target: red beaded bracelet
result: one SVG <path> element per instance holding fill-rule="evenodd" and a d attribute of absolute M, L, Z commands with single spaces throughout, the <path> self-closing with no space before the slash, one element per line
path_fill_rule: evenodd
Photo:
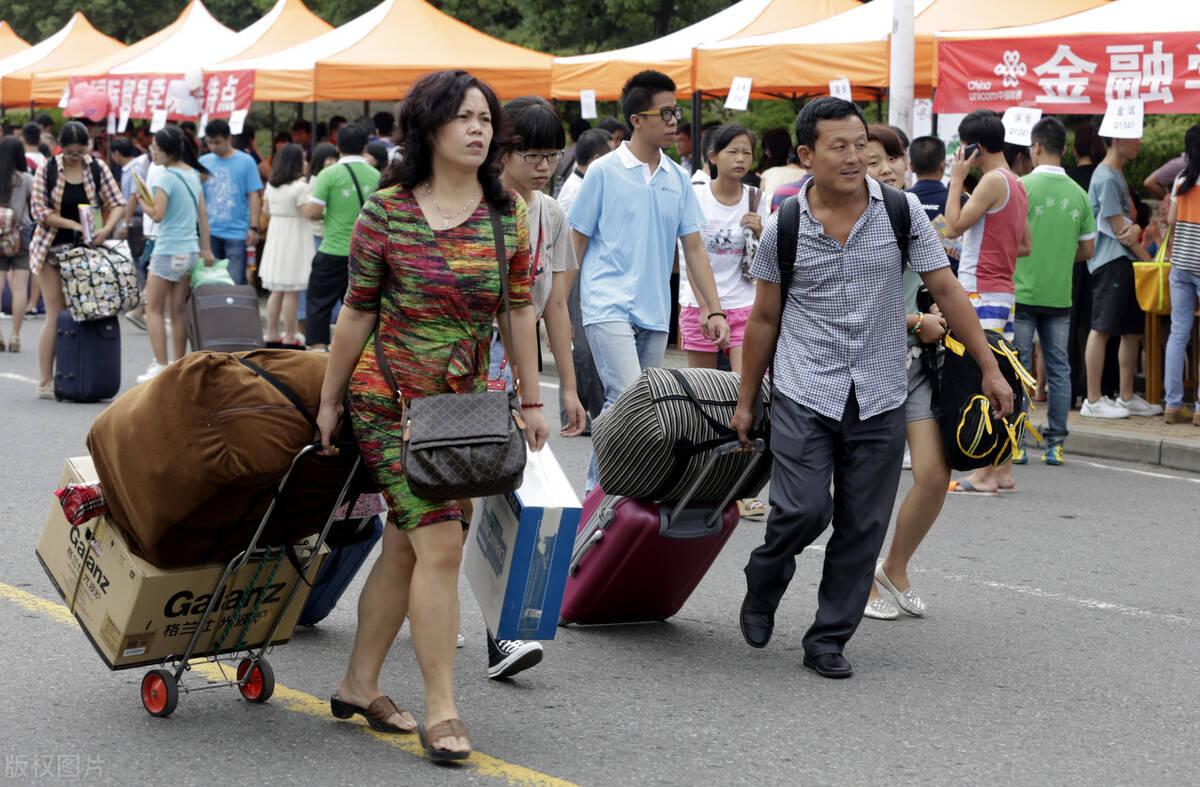
<path fill-rule="evenodd" d="M 545 405 L 541 402 L 534 402 L 530 403 L 521 403 L 521 409 L 534 408 L 541 408 Z"/>

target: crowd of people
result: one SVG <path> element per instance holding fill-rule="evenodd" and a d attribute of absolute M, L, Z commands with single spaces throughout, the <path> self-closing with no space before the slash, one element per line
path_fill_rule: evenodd
<path fill-rule="evenodd" d="M 917 359 L 951 330 L 978 364 L 994 415 L 1011 414 L 1014 394 L 1001 374 L 983 329 L 1003 333 L 1044 385 L 1049 411 L 1042 461 L 1063 465 L 1068 413 L 1078 395 L 1083 417 L 1114 418 L 1163 414 L 1134 391 L 1144 321 L 1134 293 L 1132 263 L 1150 257 L 1149 243 L 1170 245 L 1173 316 L 1166 365 L 1166 421 L 1200 423 L 1183 401 L 1183 360 L 1200 283 L 1200 126 L 1188 130 L 1183 157 L 1152 176 L 1169 234 L 1141 224 L 1121 167 L 1138 154 L 1138 140 L 1101 140 L 1089 126 L 1075 130 L 1076 169 L 1063 169 L 1068 129 L 1054 116 L 1038 121 L 1027 148 L 1008 144 L 998 114 L 979 109 L 962 120 L 952 158 L 942 141 L 867 122 L 857 104 L 828 97 L 806 103 L 794 126 L 758 136 L 738 123 L 685 124 L 672 79 L 652 70 L 632 76 L 621 92 L 622 119 L 565 123 L 553 103 L 532 95 L 501 104 L 489 86 L 463 71 L 444 71 L 418 79 L 397 111 L 315 130 L 303 119 L 277 135 L 266 161 L 222 119 L 208 122 L 200 138 L 184 123 L 95 144 L 94 129 L 68 121 L 54 138 L 36 121 L 0 141 L 0 204 L 23 204 L 33 229 L 27 249 L 0 261 L 23 299 L 25 270 L 34 273 L 46 305 L 39 395 L 52 395 L 53 318 L 64 306 L 55 253 L 79 239 L 78 206 L 103 204 L 107 215 L 98 238 L 125 237 L 145 273 L 145 312 L 127 315 L 147 331 L 155 360 L 138 381 L 150 380 L 169 363 L 165 323 L 174 325 L 173 358 L 186 352 L 183 312 L 191 270 L 223 258 L 238 284 L 255 275 L 267 292 L 266 340 L 330 352 L 317 420 L 325 451 L 345 418 L 390 509 L 380 554 L 361 591 L 353 651 L 330 705 L 338 719 L 360 714 L 378 731 L 410 732 L 417 721 L 379 689 L 383 660 L 406 619 L 425 685 L 424 744 L 435 760 L 466 757 L 471 743 L 455 706 L 452 673 L 458 627 L 458 572 L 472 501 L 427 501 L 414 494 L 400 468 L 404 402 L 418 396 L 516 388 L 530 448 L 538 450 L 550 433 L 540 396 L 537 323 L 542 321 L 558 373 L 561 436 L 579 436 L 646 368 L 661 366 L 674 329 L 690 366 L 742 372 L 734 429 L 747 440 L 763 375 L 773 370 L 771 506 L 742 500 L 743 515 L 767 518 L 763 542 L 749 557 L 739 623 L 748 645 L 766 647 L 798 554 L 832 524 L 814 621 L 804 638 L 804 664 L 826 678 L 852 675 L 843 651 L 862 619 L 925 615 L 929 606 L 908 580 L 908 564 L 951 494 L 990 495 L 1016 487 L 1011 464 L 1029 461 L 1023 443 L 1007 464 L 953 479 L 934 416 L 929 371 Z M 488 633 L 488 676 L 506 678 L 543 660 L 540 643 L 497 640 Z M 914 483 L 899 509 L 890 550 L 880 559 L 907 446 Z M 910 237 L 898 239 L 887 206 L 893 188 L 904 192 Z M 780 221 L 784 206 L 795 207 L 794 258 L 788 258 Z M 1116 381 L 1106 378 L 1107 344 L 1120 337 Z M 27 303 L 14 297 L 13 351 Z M 593 454 L 584 491 L 599 483 Z M 153 198 L 137 195 L 140 177 Z"/>

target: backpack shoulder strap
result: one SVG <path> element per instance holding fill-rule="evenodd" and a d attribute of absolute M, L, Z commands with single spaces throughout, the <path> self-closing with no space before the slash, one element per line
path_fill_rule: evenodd
<path fill-rule="evenodd" d="M 779 208 L 777 224 L 777 258 L 780 274 L 781 304 L 786 304 L 787 296 L 792 281 L 798 242 L 799 203 L 796 195 L 787 197 Z"/>
<path fill-rule="evenodd" d="M 901 252 L 902 270 L 908 266 L 909 260 L 909 249 L 912 238 L 911 217 L 910 207 L 906 196 L 904 192 L 884 184 L 880 184 L 882 191 L 885 208 L 895 236 Z"/>

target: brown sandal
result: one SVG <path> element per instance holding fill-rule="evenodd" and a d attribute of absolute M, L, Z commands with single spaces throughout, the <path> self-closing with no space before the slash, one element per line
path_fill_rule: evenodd
<path fill-rule="evenodd" d="M 397 706 L 390 698 L 385 695 L 378 697 L 365 708 L 347 703 L 335 694 L 330 698 L 331 712 L 334 717 L 340 719 L 348 719 L 356 713 L 364 716 L 371 729 L 382 732 L 403 734 L 414 732 L 416 728 L 404 728 L 386 721 L 393 715 L 402 715 L 405 711 Z"/>
<path fill-rule="evenodd" d="M 440 762 L 469 759 L 471 751 L 455 751 L 432 747 L 430 742 L 448 737 L 463 737 L 470 741 L 466 728 L 458 718 L 451 718 L 435 725 L 427 730 L 420 728 L 420 735 L 421 741 L 430 759 L 435 762 Z"/>

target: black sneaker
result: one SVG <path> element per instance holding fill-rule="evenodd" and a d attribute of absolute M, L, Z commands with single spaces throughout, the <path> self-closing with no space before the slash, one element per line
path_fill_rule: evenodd
<path fill-rule="evenodd" d="M 503 679 L 516 674 L 537 664 L 542 660 L 544 653 L 542 646 L 536 642 L 517 640 L 496 640 L 489 631 L 487 634 L 489 661 L 487 674 L 490 679 Z"/>

